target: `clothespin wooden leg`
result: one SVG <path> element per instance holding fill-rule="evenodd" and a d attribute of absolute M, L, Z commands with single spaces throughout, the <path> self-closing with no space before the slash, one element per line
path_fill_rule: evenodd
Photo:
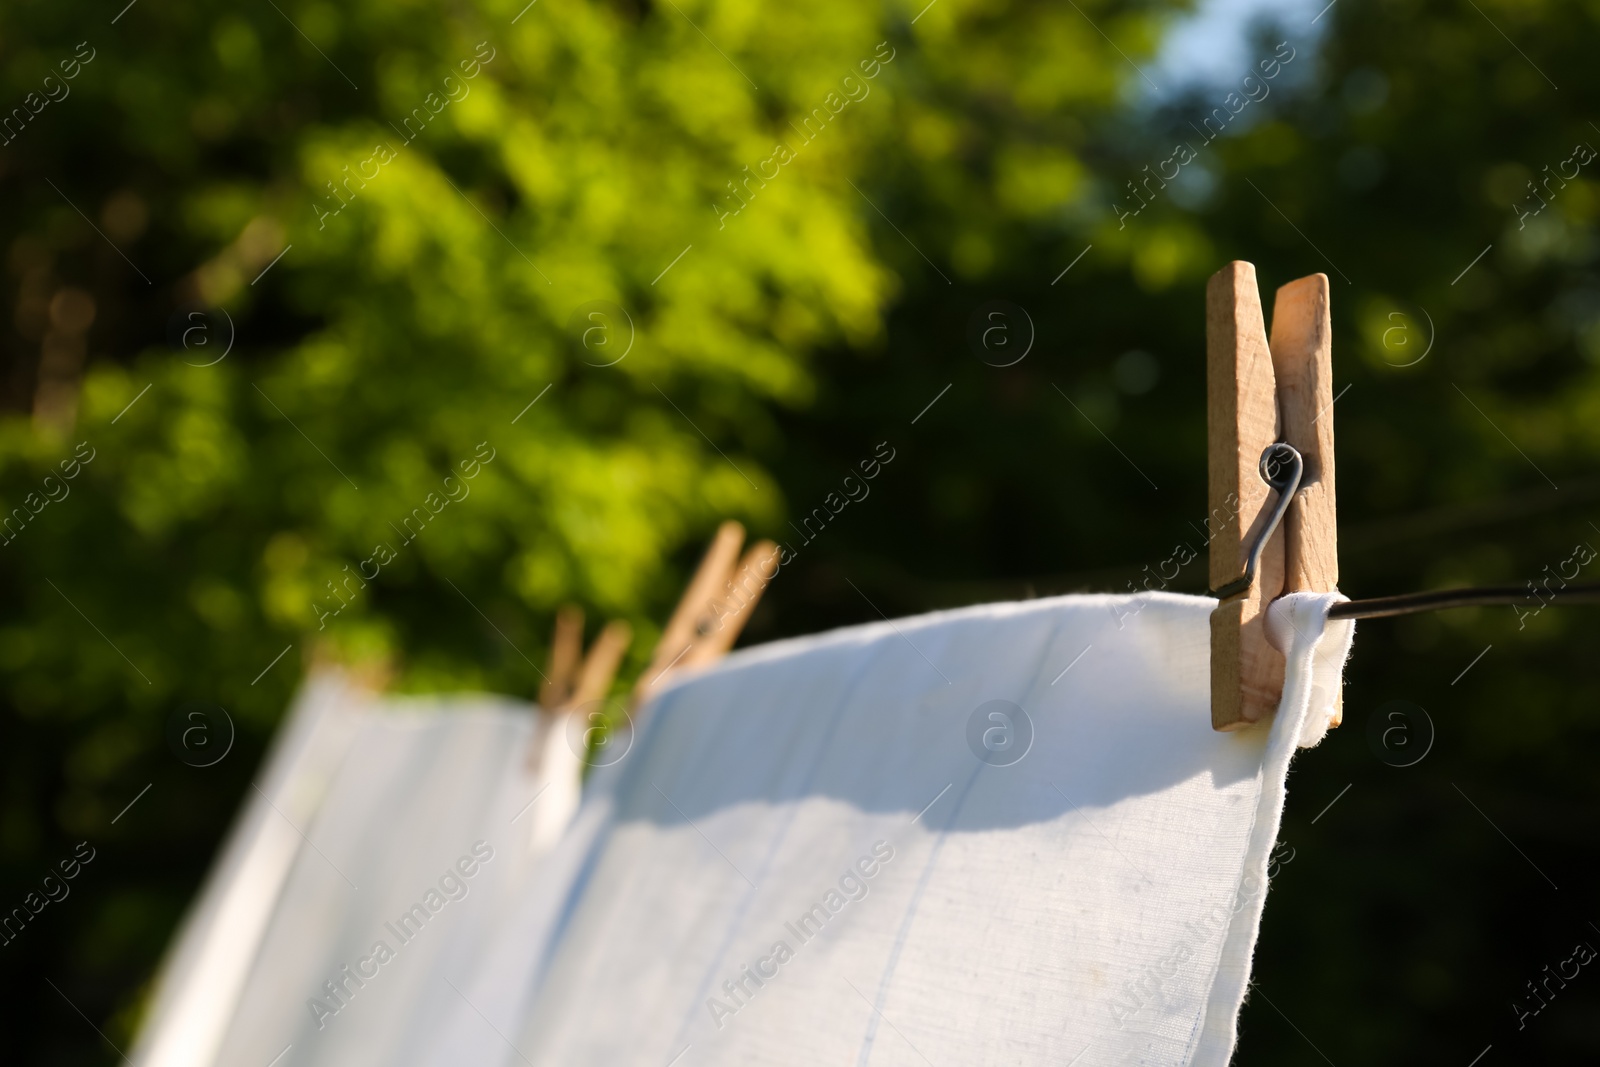
<path fill-rule="evenodd" d="M 579 672 L 577 682 L 568 702 L 568 706 L 575 707 L 605 697 L 610 688 L 622 659 L 632 639 L 632 629 L 624 620 L 612 620 L 604 627 L 591 646 Z"/>
<path fill-rule="evenodd" d="M 1285 519 L 1285 563 L 1283 592 L 1331 592 L 1337 588 L 1338 575 L 1331 351 L 1330 288 L 1326 275 L 1320 273 L 1295 280 L 1277 289 L 1270 340 L 1283 438 L 1303 455 L 1304 469 L 1299 489 Z M 1342 693 L 1337 695 L 1332 725 L 1338 725 L 1342 717 Z"/>
<path fill-rule="evenodd" d="M 728 521 L 720 526 L 707 552 L 663 632 L 648 668 L 640 677 L 635 690 L 635 700 L 643 700 L 647 693 L 670 669 L 679 665 L 700 635 L 698 631 L 708 606 L 731 577 L 744 537 L 744 529 L 738 522 Z"/>
<path fill-rule="evenodd" d="M 571 693 L 581 651 L 584 616 L 582 609 L 574 605 L 566 605 L 557 612 L 547 669 L 539 693 L 539 701 L 542 708 L 551 711 L 567 703 Z"/>
<path fill-rule="evenodd" d="M 778 546 L 770 541 L 760 541 L 747 551 L 723 594 L 707 605 L 707 611 L 700 628 L 705 634 L 684 658 L 683 666 L 691 666 L 712 662 L 727 653 L 748 621 L 768 583 L 779 569 Z"/>
<path fill-rule="evenodd" d="M 579 665 L 582 643 L 583 611 L 574 605 L 568 605 L 558 612 L 547 675 L 540 691 L 540 709 L 553 721 L 558 732 L 565 731 L 564 718 L 586 703 L 605 697 L 631 640 L 631 628 L 625 621 L 613 620 L 604 627 Z M 525 763 L 530 770 L 537 768 L 550 742 L 541 734 L 536 732 Z"/>
<path fill-rule="evenodd" d="M 1208 480 L 1211 524 L 1210 581 L 1218 589 L 1243 573 L 1248 550 L 1268 520 L 1276 495 L 1259 476 L 1262 451 L 1280 439 L 1275 377 L 1253 265 L 1235 260 L 1209 279 L 1207 295 Z M 1281 526 L 1265 546 L 1250 592 L 1220 604 L 1211 617 L 1211 699 L 1213 729 L 1230 730 L 1246 727 L 1273 712 L 1279 701 L 1285 667 L 1283 657 L 1270 645 L 1265 632 L 1265 609 L 1282 590 L 1284 571 L 1283 531 Z"/>

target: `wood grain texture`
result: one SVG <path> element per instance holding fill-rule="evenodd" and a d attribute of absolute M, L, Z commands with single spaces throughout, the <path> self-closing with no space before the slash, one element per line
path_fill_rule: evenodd
<path fill-rule="evenodd" d="M 1305 466 L 1300 488 L 1285 517 L 1285 559 L 1284 592 L 1329 592 L 1338 589 L 1337 520 L 1335 487 L 1334 414 L 1331 354 L 1330 286 L 1327 276 L 1319 273 L 1295 280 L 1278 289 L 1275 300 L 1270 342 L 1284 440 L 1301 452 Z M 1342 693 L 1336 697 L 1335 726 L 1342 719 Z"/>
<path fill-rule="evenodd" d="M 1286 518 L 1284 591 L 1333 591 L 1338 581 L 1329 283 L 1326 275 L 1316 274 L 1286 284 L 1277 291 L 1270 340 L 1284 439 L 1300 451 L 1306 464 L 1301 486 Z"/>
<path fill-rule="evenodd" d="M 1212 517 L 1233 516 L 1212 534 L 1210 542 L 1210 579 L 1213 589 L 1242 575 L 1248 547 L 1264 526 L 1277 495 L 1259 477 L 1261 452 L 1280 438 L 1276 382 L 1253 265 L 1234 260 L 1210 279 L 1207 292 L 1207 387 L 1209 500 Z M 1261 720 L 1277 707 L 1285 668 L 1283 656 L 1266 640 L 1264 611 L 1284 586 L 1284 535 L 1281 526 L 1264 549 L 1253 586 L 1247 595 L 1221 604 L 1211 615 L 1211 684 L 1213 729 L 1236 730 Z"/>

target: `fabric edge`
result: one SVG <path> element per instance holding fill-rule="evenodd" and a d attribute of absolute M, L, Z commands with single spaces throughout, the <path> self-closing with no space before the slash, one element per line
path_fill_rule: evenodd
<path fill-rule="evenodd" d="M 1268 639 L 1285 652 L 1286 669 L 1283 695 L 1272 723 L 1261 772 L 1262 789 L 1251 831 L 1232 920 L 1229 925 L 1194 1052 L 1188 1061 L 1191 1067 L 1227 1067 L 1237 1043 L 1239 1015 L 1249 990 L 1254 951 L 1258 940 L 1268 884 L 1269 859 L 1279 833 L 1286 800 L 1288 769 L 1296 748 L 1313 746 L 1325 735 L 1336 704 L 1337 683 L 1353 638 L 1354 623 L 1344 620 L 1328 621 L 1328 612 L 1345 597 L 1337 593 L 1295 593 L 1277 599 L 1268 610 Z M 1320 649 L 1331 638 L 1332 648 Z"/>

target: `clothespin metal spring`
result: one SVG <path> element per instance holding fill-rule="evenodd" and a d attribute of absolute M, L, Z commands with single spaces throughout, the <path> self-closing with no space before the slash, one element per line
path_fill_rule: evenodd
<path fill-rule="evenodd" d="M 1289 505 L 1298 489 L 1304 473 L 1304 462 L 1300 452 L 1291 445 L 1280 441 L 1269 446 L 1262 453 L 1258 469 L 1262 480 L 1279 494 L 1272 514 L 1249 550 L 1243 575 L 1211 592 L 1219 601 L 1226 601 L 1248 593 L 1253 585 L 1262 553 L 1287 512 Z"/>

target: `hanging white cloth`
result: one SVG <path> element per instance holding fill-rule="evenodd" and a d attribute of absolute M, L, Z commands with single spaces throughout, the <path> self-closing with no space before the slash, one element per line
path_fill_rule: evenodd
<path fill-rule="evenodd" d="M 339 671 L 322 671 L 309 677 L 284 720 L 241 811 L 161 967 L 133 1055 L 133 1063 L 174 1067 L 209 1067 L 241 995 L 251 963 L 276 906 L 280 889 L 303 844 L 295 828 L 306 823 L 321 803 L 357 729 L 362 708 L 371 697 Z"/>
<path fill-rule="evenodd" d="M 666 689 L 621 762 L 594 771 L 568 827 L 581 762 L 564 723 L 492 697 L 376 702 L 333 677 L 309 681 L 166 968 L 134 1062 L 188 1067 L 240 1062 L 403 1066 L 465 1063 L 696 1064 L 924 1063 L 1226 1064 L 1246 986 L 1291 752 L 1325 733 L 1353 627 L 1325 622 L 1335 596 L 1287 596 L 1270 610 L 1267 629 L 1288 663 L 1283 702 L 1271 726 L 1219 735 L 1208 727 L 1208 598 L 1081 596 L 969 609 L 851 629 L 746 651 Z"/>
<path fill-rule="evenodd" d="M 967 609 L 860 627 L 748 650 L 667 690 L 627 759 L 594 783 L 572 831 L 551 856 L 548 882 L 501 922 L 507 941 L 460 989 L 492 1004 L 457 1005 L 424 1062 L 698 1067 L 707 1064 L 1147 1064 L 1222 1067 L 1231 1055 L 1293 748 L 1325 733 L 1353 626 L 1325 621 L 1336 595 L 1292 597 L 1273 607 L 1269 628 L 1288 662 L 1283 701 L 1271 725 L 1222 734 L 1209 727 L 1209 599 L 1161 594 L 1137 597 L 1076 596 Z"/>
<path fill-rule="evenodd" d="M 335 673 L 309 679 L 242 821 L 186 926 L 139 1045 L 142 1065 L 194 1067 L 281 1059 L 282 1067 L 399 1062 L 452 993 L 445 978 L 452 958 L 494 937 L 488 920 L 515 883 L 524 882 L 575 806 L 580 764 L 545 751 L 551 732 L 527 704 L 496 697 L 378 698 L 352 689 Z"/>
<path fill-rule="evenodd" d="M 484 910 L 481 926 L 444 961 L 441 977 L 454 995 L 435 1005 L 427 1026 L 418 1030 L 415 1041 L 384 1067 L 426 1067 L 462 1064 L 523 1064 L 510 1042 L 526 1017 L 529 1000 L 544 970 L 547 948 L 576 896 L 583 889 L 595 839 L 609 824 L 615 787 L 627 761 L 592 767 L 580 794 L 573 793 L 579 807 L 569 819 L 550 813 L 565 829 L 546 852 L 535 846 L 519 866 L 508 865 L 493 900 Z M 549 756 L 551 765 L 560 765 L 580 742 L 553 725 L 544 750 L 563 749 Z M 548 798 L 541 794 L 534 808 L 542 807 Z M 621 744 L 632 745 L 631 730 Z"/>

